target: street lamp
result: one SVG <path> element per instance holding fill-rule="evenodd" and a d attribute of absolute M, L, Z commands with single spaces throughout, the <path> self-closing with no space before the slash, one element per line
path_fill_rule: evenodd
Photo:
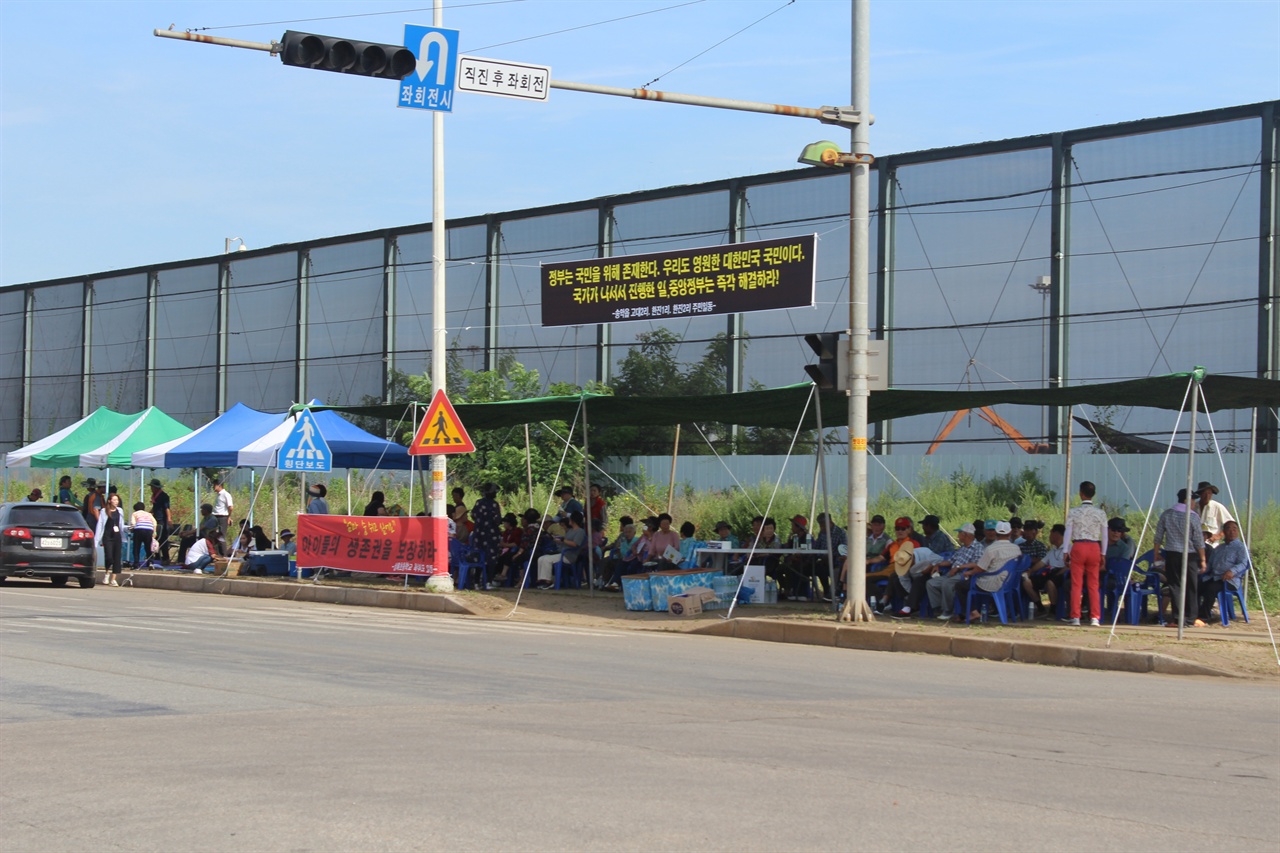
<path fill-rule="evenodd" d="M 1042 353 L 1040 377 L 1043 389 L 1048 387 L 1046 371 L 1048 341 L 1047 337 L 1048 325 L 1048 310 L 1047 303 L 1052 290 L 1052 277 L 1043 275 L 1037 277 L 1035 282 L 1028 286 L 1042 296 Z M 1041 433 L 1043 442 L 1047 434 L 1047 412 L 1045 407 L 1041 405 Z"/>
<path fill-rule="evenodd" d="M 231 253 L 232 249 L 232 244 L 238 241 L 239 245 L 236 249 L 237 252 L 243 252 L 249 250 L 242 237 L 230 237 L 224 239 L 224 253 L 227 254 Z"/>

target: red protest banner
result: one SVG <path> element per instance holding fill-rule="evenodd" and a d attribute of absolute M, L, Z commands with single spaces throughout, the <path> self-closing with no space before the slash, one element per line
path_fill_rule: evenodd
<path fill-rule="evenodd" d="M 299 515 L 297 529 L 297 564 L 299 568 L 326 568 L 364 573 L 430 575 L 447 569 L 448 559 L 447 536 L 447 519 L 427 517 L 379 517 L 312 515 Z"/>

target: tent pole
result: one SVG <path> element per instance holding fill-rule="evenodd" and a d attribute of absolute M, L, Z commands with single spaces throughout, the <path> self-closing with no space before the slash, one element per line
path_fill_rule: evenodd
<path fill-rule="evenodd" d="M 1178 641 L 1183 640 L 1185 623 L 1186 596 L 1185 592 L 1188 575 L 1189 549 L 1189 538 L 1191 519 L 1191 508 L 1194 484 L 1195 432 L 1199 398 L 1200 394 L 1199 377 L 1195 375 L 1191 406 L 1191 416 L 1189 430 L 1187 480 L 1184 509 L 1184 523 L 1182 553 L 1181 582 L 1178 592 Z"/>
<path fill-rule="evenodd" d="M 1249 442 L 1250 448 L 1246 494 L 1246 509 L 1245 540 L 1247 544 L 1252 544 L 1253 496 L 1255 470 L 1258 411 L 1256 405 L 1252 410 Z M 1246 572 L 1242 585 L 1242 597 L 1246 597 L 1251 573 Z"/>
<path fill-rule="evenodd" d="M 524 425 L 524 433 L 526 449 L 526 467 L 528 491 L 529 501 L 528 506 L 533 507 L 533 479 L 531 463 L 531 452 L 529 426 L 526 422 Z"/>
<path fill-rule="evenodd" d="M 1063 515 L 1064 523 L 1069 512 L 1072 492 L 1072 476 L 1073 414 L 1074 410 L 1073 406 L 1068 406 L 1067 411 L 1066 436 L 1064 476 L 1064 503 Z"/>
<path fill-rule="evenodd" d="M 351 489 L 351 469 L 347 467 L 346 472 L 347 507 L 347 515 L 352 516 Z"/>
<path fill-rule="evenodd" d="M 670 471 L 670 479 L 666 509 L 666 513 L 670 514 L 672 507 L 675 483 L 676 469 L 681 428 L 681 424 L 676 424 Z"/>
<path fill-rule="evenodd" d="M 586 398 L 584 393 L 582 404 L 584 481 L 586 503 L 585 524 L 586 536 L 585 541 L 588 558 L 588 581 L 589 595 L 594 596 L 595 592 L 594 549 L 594 543 L 592 526 L 590 489 L 591 485 L 587 409 Z"/>
<path fill-rule="evenodd" d="M 821 393 L 819 389 L 815 394 L 815 407 L 818 433 L 817 456 L 817 472 L 820 476 L 824 515 L 827 523 L 827 532 L 825 536 L 829 575 L 829 590 L 831 594 L 833 611 L 838 621 L 840 608 L 837 595 L 835 595 L 836 583 L 836 574 L 834 566 L 834 552 L 832 544 L 834 523 L 830 513 L 827 481 L 825 467 L 824 431 L 820 398 Z M 816 572 L 815 570 L 811 583 L 816 583 Z"/>
<path fill-rule="evenodd" d="M 250 467 L 251 477 L 251 485 L 250 498 L 247 516 L 248 520 L 248 526 L 253 527 L 254 499 L 257 493 L 256 480 L 256 469 Z"/>
<path fill-rule="evenodd" d="M 278 467 L 273 466 L 272 470 L 273 484 L 273 535 L 277 543 L 279 543 L 279 532 L 280 528 L 279 523 L 278 498 Z"/>

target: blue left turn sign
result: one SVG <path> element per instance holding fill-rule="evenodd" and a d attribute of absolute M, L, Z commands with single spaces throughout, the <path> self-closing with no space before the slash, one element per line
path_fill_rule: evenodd
<path fill-rule="evenodd" d="M 417 25 L 405 24 L 404 44 L 417 58 L 416 69 L 402 80 L 400 85 L 398 107 L 447 112 L 452 110 L 458 57 L 459 31 Z"/>

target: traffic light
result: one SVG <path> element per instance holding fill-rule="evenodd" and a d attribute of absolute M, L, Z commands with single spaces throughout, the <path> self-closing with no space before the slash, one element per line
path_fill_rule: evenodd
<path fill-rule="evenodd" d="M 388 79 L 402 79 L 416 69 L 417 60 L 412 51 L 402 46 L 372 43 L 292 31 L 287 31 L 281 39 L 280 58 L 285 65 Z"/>
<path fill-rule="evenodd" d="M 818 364 L 809 364 L 805 366 L 805 371 L 819 388 L 823 390 L 845 389 L 847 381 L 846 347 L 841 347 L 841 332 L 826 332 L 805 335 L 805 341 L 819 357 Z"/>

